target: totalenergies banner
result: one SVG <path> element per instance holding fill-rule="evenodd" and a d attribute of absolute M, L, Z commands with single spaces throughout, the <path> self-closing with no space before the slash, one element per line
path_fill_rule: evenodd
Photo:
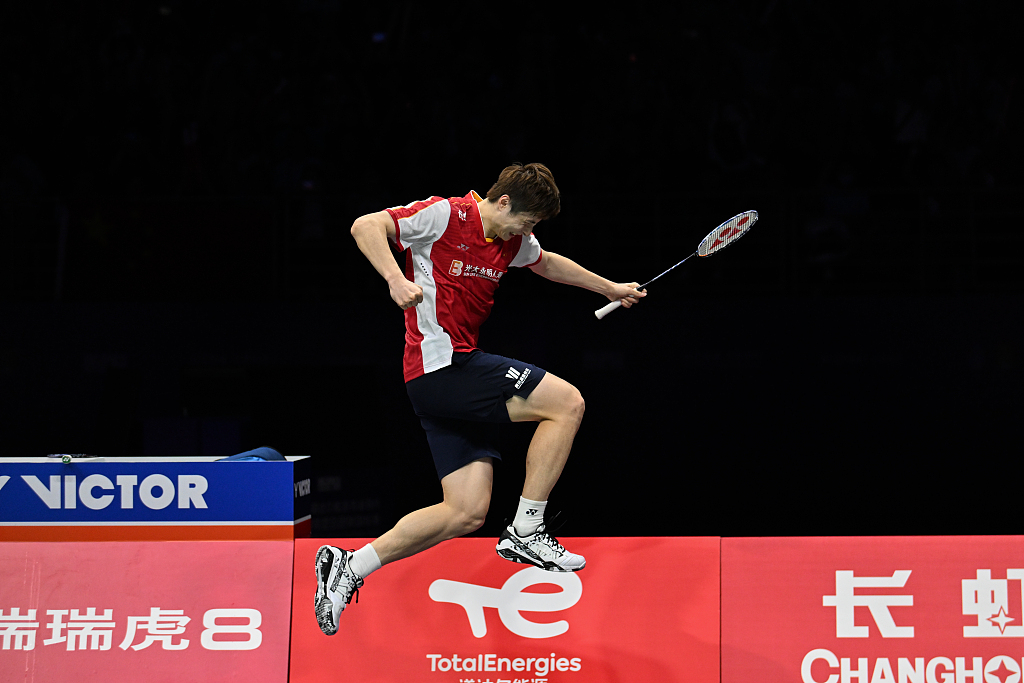
<path fill-rule="evenodd" d="M 251 683 L 284 683 L 287 679 L 291 579 L 293 544 L 286 541 L 236 542 L 197 542 L 0 543 L 0 682 L 9 683 L 28 681 L 91 683 L 138 681 L 160 683 L 245 681 Z"/>
<path fill-rule="evenodd" d="M 315 588 L 314 557 L 322 543 L 358 549 L 369 539 L 299 540 L 295 543 L 295 588 L 294 592 L 290 683 L 308 683 L 342 679 L 352 683 L 594 683 L 630 681 L 686 681 L 690 683 L 719 682 L 719 538 L 565 538 L 566 547 L 587 556 L 587 568 L 577 573 L 552 573 L 506 561 L 496 556 L 493 539 L 472 538 L 452 540 L 417 556 L 388 565 L 368 578 L 360 593 L 341 616 L 338 633 L 328 638 L 319 631 L 313 609 Z"/>
<path fill-rule="evenodd" d="M 1024 536 L 979 537 L 740 538 L 722 540 L 722 682 L 901 683 L 1020 683 L 1024 660 Z"/>

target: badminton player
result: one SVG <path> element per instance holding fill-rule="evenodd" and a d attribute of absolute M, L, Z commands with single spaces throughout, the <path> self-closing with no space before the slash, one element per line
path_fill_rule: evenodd
<path fill-rule="evenodd" d="M 577 571 L 585 567 L 585 558 L 567 550 L 545 529 L 544 514 L 549 494 L 561 474 L 584 412 L 584 400 L 574 385 L 532 364 L 483 352 L 477 348 L 479 329 L 490 313 L 495 291 L 510 267 L 526 267 L 552 281 L 587 288 L 629 308 L 645 295 L 634 283 L 614 283 L 587 270 L 566 257 L 543 251 L 533 231 L 540 220 L 553 218 L 560 212 L 560 195 L 551 172 L 541 163 L 505 167 L 484 199 L 472 191 L 464 197 L 435 197 L 357 218 L 351 231 L 359 248 L 389 285 L 391 298 L 404 311 L 406 328 L 404 370 L 407 392 L 426 434 L 443 492 L 443 502 L 405 515 L 391 530 L 359 550 L 349 551 L 325 545 L 317 552 L 315 611 L 319 626 L 327 636 L 337 632 L 339 616 L 373 570 L 481 528 L 490 504 L 494 461 L 500 459 L 493 440 L 500 423 L 531 421 L 538 423 L 526 457 L 525 485 L 513 521 L 502 533 L 496 548 L 499 557 L 553 571 Z M 391 254 L 390 245 L 406 253 L 404 274 Z"/>

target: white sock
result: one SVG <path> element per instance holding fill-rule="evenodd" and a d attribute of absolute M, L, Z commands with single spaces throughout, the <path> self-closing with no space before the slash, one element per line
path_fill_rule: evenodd
<path fill-rule="evenodd" d="M 520 503 L 515 517 L 513 521 L 513 526 L 517 534 L 521 537 L 525 537 L 534 534 L 544 521 L 544 512 L 548 501 L 534 501 L 520 497 Z"/>
<path fill-rule="evenodd" d="M 370 574 L 383 566 L 375 550 L 370 543 L 361 548 L 361 549 L 354 551 L 350 559 L 350 567 L 355 574 L 361 578 L 365 579 Z"/>

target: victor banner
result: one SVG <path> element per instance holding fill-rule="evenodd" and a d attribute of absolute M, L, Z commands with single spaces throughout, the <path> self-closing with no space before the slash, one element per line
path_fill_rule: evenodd
<path fill-rule="evenodd" d="M 722 541 L 722 683 L 775 683 L 1020 683 L 1024 660 L 1024 537 L 1017 536 L 951 537 L 731 538 Z"/>
<path fill-rule="evenodd" d="M 49 683 L 106 683 L 129 681 L 160 683 L 245 681 L 249 683 L 287 683 L 287 670 L 293 546 L 291 542 L 172 542 L 0 543 L 0 682 L 45 681 Z"/>
<path fill-rule="evenodd" d="M 286 461 L 256 462 L 219 462 L 217 457 L 188 457 L 72 459 L 68 464 L 54 458 L 0 458 L 0 541 L 57 542 L 101 541 L 287 540 L 310 535 L 311 465 L 309 456 L 289 456 Z"/>
<path fill-rule="evenodd" d="M 368 539 L 296 540 L 290 683 L 307 683 L 343 679 L 352 683 L 595 683 L 629 681 L 715 683 L 719 681 L 719 538 L 564 538 L 566 546 L 587 557 L 587 567 L 578 573 L 554 573 L 506 561 L 495 554 L 495 538 L 469 538 L 452 540 L 414 557 L 390 564 L 368 577 L 358 596 L 341 616 L 338 633 L 328 638 L 318 628 L 313 609 L 315 588 L 314 557 L 323 542 L 346 548 L 360 548 Z"/>

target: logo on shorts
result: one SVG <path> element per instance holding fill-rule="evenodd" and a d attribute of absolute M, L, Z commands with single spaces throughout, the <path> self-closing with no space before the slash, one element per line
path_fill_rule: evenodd
<path fill-rule="evenodd" d="M 517 380 L 515 384 L 515 388 L 518 389 L 523 385 L 530 373 L 530 368 L 526 368 L 521 372 L 510 366 L 505 376 L 507 378 Z"/>

